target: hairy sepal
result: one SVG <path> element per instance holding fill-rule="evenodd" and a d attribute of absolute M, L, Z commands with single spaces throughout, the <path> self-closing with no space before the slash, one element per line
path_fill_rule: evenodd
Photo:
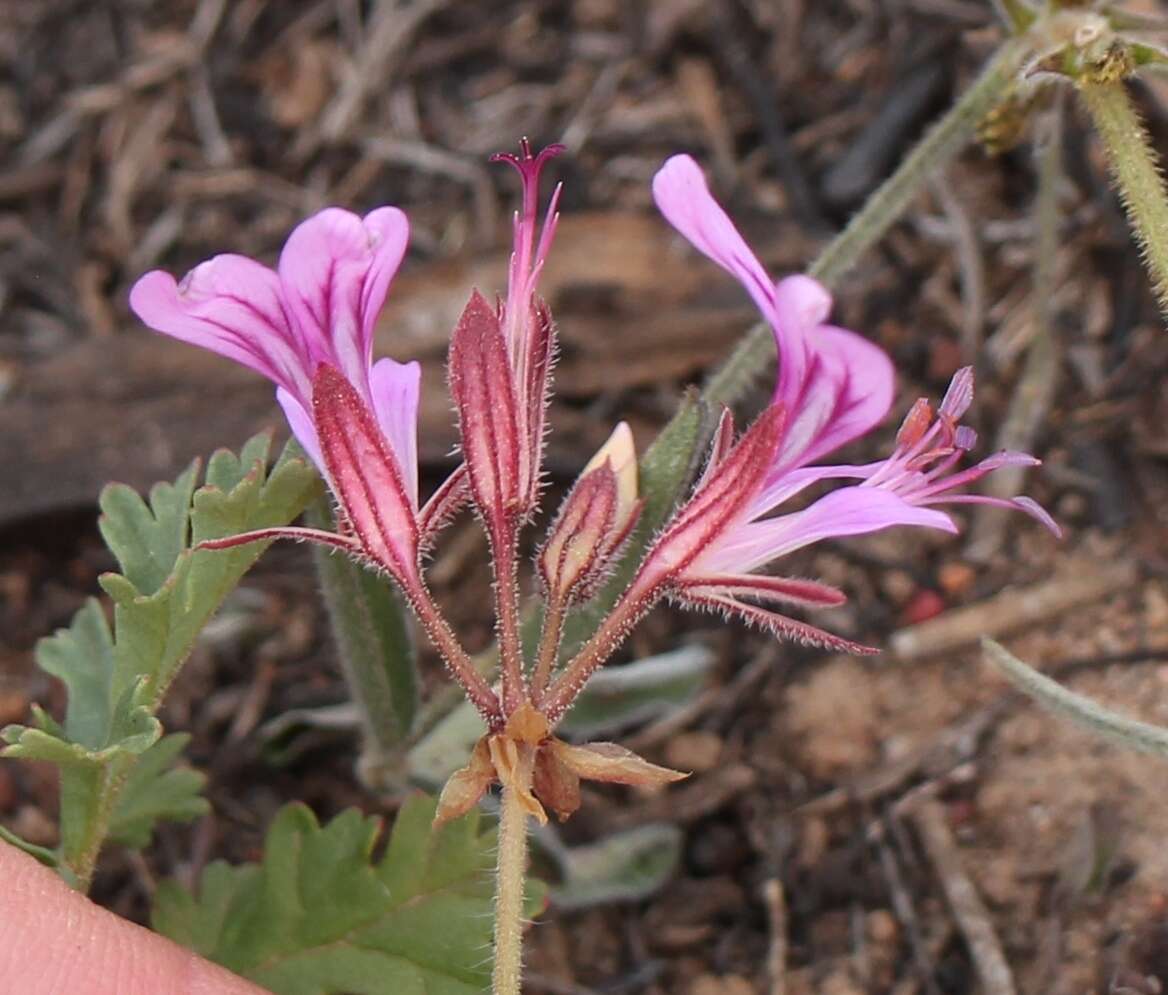
<path fill-rule="evenodd" d="M 351 384 L 333 367 L 322 363 L 313 379 L 313 415 L 327 472 L 346 523 L 361 551 L 410 590 L 418 583 L 419 535 L 415 513 L 396 461 L 371 411 Z"/>
<path fill-rule="evenodd" d="M 598 562 L 614 523 L 617 499 L 617 481 L 608 461 L 580 479 L 567 497 L 550 530 L 547 541 L 537 559 L 540 575 L 550 600 L 566 605 L 572 602 L 582 586 L 589 585 L 594 572 L 604 564 Z"/>
<path fill-rule="evenodd" d="M 786 603 L 814 607 L 838 607 L 846 602 L 846 595 L 836 588 L 818 581 L 763 575 L 744 574 L 740 575 L 714 575 L 683 577 L 676 584 L 681 592 L 692 592 L 699 595 L 724 595 L 734 597 L 748 597 L 759 601 Z"/>
<path fill-rule="evenodd" d="M 420 542 L 424 550 L 432 543 L 438 534 L 472 499 L 466 464 L 461 462 L 432 495 L 423 507 L 419 515 L 419 526 Z"/>
<path fill-rule="evenodd" d="M 712 472 L 707 475 L 688 502 L 680 509 L 652 547 L 641 570 L 641 582 L 656 586 L 676 578 L 704 550 L 730 526 L 761 485 L 780 440 L 785 418 L 782 407 L 774 405 L 764 412 Z"/>
<path fill-rule="evenodd" d="M 512 527 L 522 510 L 520 467 L 521 447 L 519 406 L 505 340 L 496 312 L 476 289 L 472 295 L 454 331 L 449 354 L 449 375 L 451 390 L 458 411 L 462 449 L 474 501 L 490 530 L 497 536 Z"/>
<path fill-rule="evenodd" d="M 728 594 L 704 592 L 694 589 L 680 589 L 672 593 L 673 600 L 688 607 L 718 612 L 727 617 L 734 616 L 779 638 L 788 639 L 827 650 L 858 655 L 873 655 L 879 653 L 878 649 L 838 637 L 817 627 L 757 606 L 743 602 Z"/>
<path fill-rule="evenodd" d="M 526 516 L 534 511 L 538 502 L 542 476 L 542 465 L 545 436 L 546 414 L 550 403 L 551 375 L 554 364 L 556 336 L 555 322 L 547 305 L 542 299 L 536 298 L 532 300 L 532 332 L 528 340 L 528 357 L 525 365 L 526 383 L 522 385 L 522 422 L 520 426 L 521 436 L 525 443 L 520 458 L 520 492 L 523 512 Z"/>

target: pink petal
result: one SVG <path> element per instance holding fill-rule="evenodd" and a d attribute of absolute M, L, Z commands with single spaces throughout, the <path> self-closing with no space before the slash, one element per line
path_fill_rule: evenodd
<path fill-rule="evenodd" d="M 689 572 L 698 575 L 724 572 L 743 573 L 754 569 L 819 540 L 865 534 L 900 525 L 928 527 L 956 533 L 958 528 L 944 512 L 910 504 L 895 494 L 878 488 L 846 487 L 828 494 L 803 510 L 776 518 L 739 525 L 695 560 Z"/>
<path fill-rule="evenodd" d="M 315 426 L 307 409 L 294 395 L 282 387 L 278 387 L 276 394 L 277 400 L 285 415 L 294 436 L 320 472 L 325 474 L 325 464 L 322 457 Z"/>
<path fill-rule="evenodd" d="M 304 354 L 317 362 L 332 362 L 350 382 L 364 389 L 371 356 L 373 328 L 391 280 L 403 256 L 408 235 L 408 224 L 403 213 L 392 207 L 372 212 L 364 221 L 353 213 L 330 207 L 301 223 L 290 235 L 279 258 L 278 273 L 294 330 Z"/>
<path fill-rule="evenodd" d="M 370 388 L 375 415 L 394 452 L 404 484 L 413 506 L 418 507 L 418 482 L 417 423 L 420 394 L 421 367 L 417 362 L 399 363 L 390 358 L 384 358 L 373 364 L 370 376 Z"/>
<path fill-rule="evenodd" d="M 158 270 L 147 273 L 136 282 L 130 292 L 130 306 L 146 325 L 157 331 L 219 353 L 258 372 L 307 400 L 311 372 L 303 355 L 297 351 L 282 304 L 278 279 L 271 270 L 248 258 L 236 255 L 219 255 L 199 265 L 178 285 L 170 274 Z"/>
<path fill-rule="evenodd" d="M 884 351 L 851 331 L 823 326 L 832 305 L 830 293 L 813 278 L 802 275 L 789 276 L 775 285 L 722 208 L 712 197 L 700 167 L 689 156 L 673 156 L 653 178 L 653 195 L 662 214 L 693 246 L 738 278 L 774 329 L 780 369 L 774 398 L 786 406 L 790 420 L 775 468 L 779 472 L 811 462 L 869 430 L 885 416 L 893 400 L 894 370 Z"/>
<path fill-rule="evenodd" d="M 854 332 L 830 326 L 818 326 L 808 332 L 792 331 L 785 333 L 776 325 L 781 359 L 775 398 L 786 405 L 794 416 L 783 442 L 772 475 L 781 474 L 791 468 L 811 463 L 866 433 L 883 419 L 892 405 L 896 373 L 889 358 L 882 349 Z M 791 374 L 796 356 L 805 359 L 800 382 Z M 788 330 L 796 327 L 793 320 L 785 323 Z"/>
<path fill-rule="evenodd" d="M 774 284 L 767 273 L 725 212 L 712 196 L 700 168 L 692 158 L 686 155 L 675 155 L 666 161 L 652 180 L 653 196 L 660 212 L 694 247 L 738 278 L 768 320 L 774 317 Z"/>

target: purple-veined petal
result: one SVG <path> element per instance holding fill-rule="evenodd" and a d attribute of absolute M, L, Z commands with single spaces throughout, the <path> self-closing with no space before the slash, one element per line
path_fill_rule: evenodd
<path fill-rule="evenodd" d="M 420 394 L 421 367 L 417 362 L 399 363 L 390 358 L 384 358 L 373 364 L 370 376 L 370 387 L 375 416 L 394 452 L 407 493 L 414 508 L 418 507 L 418 478 L 417 423 Z"/>
<path fill-rule="evenodd" d="M 894 397 L 895 371 L 887 354 L 879 347 L 853 332 L 830 326 L 817 326 L 807 337 L 809 360 L 802 385 L 784 388 L 783 365 L 789 370 L 788 351 L 781 346 L 780 376 L 775 397 L 794 413 L 775 464 L 776 472 L 813 462 L 869 431 L 886 416 Z"/>
<path fill-rule="evenodd" d="M 825 480 L 836 479 L 867 479 L 887 462 L 883 460 L 867 464 L 859 465 L 844 464 L 795 468 L 784 472 L 770 472 L 763 487 L 749 506 L 746 519 L 751 520 L 765 516 L 812 484 Z"/>
<path fill-rule="evenodd" d="M 371 227 L 355 214 L 338 208 L 327 208 L 298 225 L 289 237 L 279 258 L 278 271 L 292 325 L 305 354 L 315 362 L 330 362 L 361 391 L 365 389 L 371 355 L 373 326 L 389 283 L 402 258 L 408 233 L 404 215 L 393 208 L 383 208 L 370 214 Z"/>
<path fill-rule="evenodd" d="M 322 475 L 325 474 L 325 464 L 322 456 L 315 426 L 309 412 L 293 394 L 282 387 L 278 387 L 276 394 L 277 400 L 285 415 L 294 436 Z"/>
<path fill-rule="evenodd" d="M 302 397 L 308 396 L 311 373 L 304 356 L 297 351 L 281 301 L 279 283 L 273 272 L 255 261 L 238 255 L 219 255 L 195 267 L 179 285 L 170 274 L 158 270 L 147 273 L 136 282 L 130 292 L 130 307 L 147 326 L 175 338 L 210 350 L 251 368 Z"/>
<path fill-rule="evenodd" d="M 687 574 L 697 576 L 721 572 L 744 573 L 819 540 L 865 534 L 900 525 L 930 527 L 953 533 L 958 531 L 951 518 L 940 511 L 911 504 L 892 492 L 879 489 L 855 486 L 840 489 L 824 496 L 805 509 L 775 518 L 738 525 L 710 547 L 687 569 Z"/>
<path fill-rule="evenodd" d="M 666 161 L 653 178 L 652 189 L 655 201 L 662 214 L 694 247 L 739 279 L 756 304 L 768 319 L 774 319 L 775 291 L 773 282 L 728 216 L 711 194 L 702 171 L 689 155 L 675 155 Z"/>
<path fill-rule="evenodd" d="M 805 275 L 792 275 L 775 284 L 713 196 L 698 165 L 689 156 L 674 156 L 666 162 L 653 179 L 653 191 L 658 207 L 669 222 L 700 251 L 738 278 L 773 328 L 780 365 L 774 398 L 788 408 L 789 420 L 776 465 L 776 474 L 810 462 L 867 432 L 885 416 L 893 400 L 894 372 L 890 359 L 879 347 L 848 330 L 823 325 L 831 309 L 831 295 L 819 282 Z"/>

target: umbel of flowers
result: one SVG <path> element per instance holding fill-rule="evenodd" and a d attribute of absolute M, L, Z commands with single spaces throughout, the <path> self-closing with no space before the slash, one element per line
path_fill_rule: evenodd
<path fill-rule="evenodd" d="M 944 504 L 997 502 L 1028 513 L 1057 535 L 1055 522 L 1029 498 L 1000 499 L 966 494 L 966 486 L 1000 466 L 1037 464 L 1033 456 L 1005 451 L 965 466 L 977 435 L 959 423 L 974 397 L 972 371 L 960 370 L 937 407 L 922 399 L 908 413 L 889 457 L 863 466 L 823 463 L 832 452 L 880 424 L 894 400 L 894 370 L 886 353 L 859 334 L 830 324 L 831 295 L 809 276 L 772 280 L 710 193 L 697 163 L 685 155 L 669 159 L 653 180 L 653 195 L 662 214 L 693 246 L 739 279 L 774 332 L 779 369 L 770 405 L 739 435 L 728 410 L 721 417 L 698 481 L 647 548 L 629 584 L 589 640 L 566 661 L 560 661 L 564 619 L 572 608 L 590 599 L 624 551 L 641 511 L 632 435 L 622 423 L 581 473 L 552 522 L 535 562 L 545 623 L 534 659 L 525 659 L 520 637 L 519 536 L 539 507 L 545 426 L 556 340 L 555 324 L 537 285 L 556 230 L 558 187 L 541 222 L 538 201 L 540 173 L 559 146 L 534 154 L 524 141 L 519 156 L 497 156 L 517 168 L 523 189 L 506 294 L 493 301 L 474 289 L 449 343 L 448 379 L 459 422 L 461 465 L 423 502 L 419 496 L 417 434 L 419 364 L 372 358 L 374 326 L 408 241 L 408 218 L 393 206 L 358 215 L 330 207 L 295 228 L 274 270 L 239 255 L 219 255 L 197 266 L 179 283 L 161 270 L 143 275 L 131 292 L 131 307 L 149 327 L 244 363 L 271 380 L 290 428 L 329 485 L 337 507 L 336 532 L 294 527 L 259 531 L 204 544 L 213 549 L 270 538 L 308 540 L 332 547 L 383 573 L 397 584 L 449 670 L 487 723 L 487 733 L 441 793 L 439 821 L 467 812 L 495 783 L 502 785 L 495 977 L 496 992 L 518 992 L 520 912 L 526 818 L 567 817 L 579 806 L 581 779 L 645 785 L 683 778 L 612 743 L 567 744 L 553 732 L 591 675 L 617 651 L 635 624 L 661 601 L 731 615 L 781 636 L 852 653 L 874 652 L 789 616 L 786 608 L 836 606 L 846 599 L 834 586 L 762 572 L 788 554 L 819 541 L 903 526 L 958 531 Z M 453 514 L 470 503 L 490 541 L 500 665 L 497 683 L 481 676 L 430 594 L 422 565 L 424 553 Z M 797 510 L 785 510 L 805 488 L 828 481 L 845 482 Z"/>

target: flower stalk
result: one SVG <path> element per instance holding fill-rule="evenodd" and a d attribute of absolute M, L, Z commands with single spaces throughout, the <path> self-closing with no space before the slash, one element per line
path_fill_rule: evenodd
<path fill-rule="evenodd" d="M 1160 163 L 1123 80 L 1094 81 L 1089 79 L 1080 83 L 1078 90 L 1105 148 L 1109 169 L 1137 241 L 1161 310 L 1168 316 L 1168 191 Z"/>

